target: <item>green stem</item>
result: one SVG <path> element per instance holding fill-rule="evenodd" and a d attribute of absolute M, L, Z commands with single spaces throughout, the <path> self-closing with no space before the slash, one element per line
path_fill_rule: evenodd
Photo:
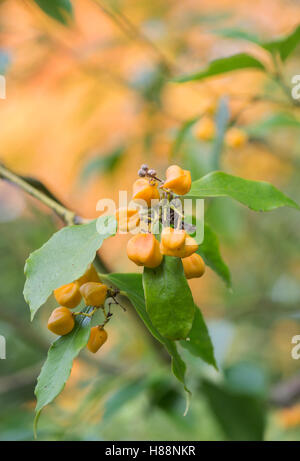
<path fill-rule="evenodd" d="M 43 203 L 55 212 L 59 217 L 63 219 L 66 224 L 71 225 L 76 223 L 83 222 L 82 218 L 78 217 L 74 212 L 66 208 L 48 196 L 44 193 L 34 187 L 19 176 L 10 170 L 0 162 L 0 177 L 7 180 L 16 185 L 30 195 L 38 200 Z"/>

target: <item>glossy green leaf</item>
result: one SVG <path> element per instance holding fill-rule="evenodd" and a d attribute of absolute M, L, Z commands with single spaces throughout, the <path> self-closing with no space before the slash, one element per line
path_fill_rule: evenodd
<path fill-rule="evenodd" d="M 192 81 L 197 81 L 202 80 L 206 78 L 218 75 L 237 70 L 253 68 L 253 69 L 264 70 L 264 67 L 262 63 L 252 56 L 245 53 L 240 53 L 231 56 L 217 59 L 211 62 L 207 67 L 200 71 L 192 74 L 182 76 L 174 79 L 173 81 L 178 83 L 182 83 Z"/>
<path fill-rule="evenodd" d="M 285 61 L 298 45 L 300 41 L 300 26 L 297 26 L 292 33 L 288 35 L 266 43 L 259 44 L 265 49 L 273 54 L 278 53 L 283 61 Z"/>
<path fill-rule="evenodd" d="M 206 380 L 202 382 L 201 390 L 206 397 L 211 408 L 216 418 L 229 440 L 238 441 L 263 441 L 266 420 L 265 422 L 265 406 L 263 400 L 255 396 L 249 394 L 236 392 L 224 385 L 218 385 Z"/>
<path fill-rule="evenodd" d="M 110 216 L 105 216 L 86 224 L 66 227 L 55 233 L 42 247 L 31 254 L 26 262 L 25 269 L 26 281 L 24 289 L 24 296 L 27 303 L 29 304 L 31 312 L 31 318 L 33 318 L 38 309 L 50 296 L 54 289 L 78 279 L 85 271 L 88 265 L 94 260 L 96 252 L 101 246 L 105 239 L 115 234 L 116 228 L 116 222 L 114 217 Z"/>
<path fill-rule="evenodd" d="M 72 4 L 70 0 L 34 0 L 37 5 L 48 15 L 54 19 L 62 23 L 63 24 L 67 24 L 68 20 L 73 14 L 73 9 Z"/>
<path fill-rule="evenodd" d="M 120 163 L 124 155 L 125 151 L 124 145 L 115 149 L 111 152 L 105 155 L 96 156 L 88 161 L 85 165 L 81 173 L 80 178 L 80 182 L 83 183 L 89 180 L 91 177 L 109 173 L 113 173 Z"/>
<path fill-rule="evenodd" d="M 160 266 L 154 269 L 144 267 L 143 282 L 146 304 L 146 309 L 153 324 L 163 337 L 173 340 L 185 339 L 191 329 L 195 313 L 195 308 L 191 291 L 184 275 L 182 263 L 180 258 L 165 256 Z"/>
<path fill-rule="evenodd" d="M 206 325 L 201 312 L 199 308 L 195 305 L 195 315 L 193 323 L 192 328 L 188 336 L 188 340 L 183 340 L 179 343 L 192 354 L 196 356 L 201 358 L 202 360 L 218 369 L 215 359 L 213 345 Z"/>
<path fill-rule="evenodd" d="M 146 310 L 144 294 L 141 274 L 101 274 L 101 280 L 109 282 L 121 290 L 124 291 L 147 328 L 154 337 L 165 347 L 172 359 L 172 371 L 176 378 L 183 384 L 186 391 L 189 392 L 185 384 L 185 376 L 186 366 L 179 354 L 175 343 L 163 337 L 153 325 Z"/>
<path fill-rule="evenodd" d="M 78 315 L 75 319 L 75 324 L 74 328 L 69 334 L 60 337 L 52 343 L 48 353 L 47 359 L 43 366 L 37 382 L 35 393 L 37 399 L 36 412 L 34 426 L 36 434 L 37 425 L 40 414 L 43 408 L 54 400 L 60 393 L 63 389 L 68 378 L 71 372 L 73 361 L 82 349 L 86 346 L 90 333 L 90 317 Z M 92 308 L 87 307 L 82 311 L 88 313 Z"/>
<path fill-rule="evenodd" d="M 193 182 L 190 192 L 185 197 L 201 198 L 210 197 L 230 197 L 247 206 L 254 211 L 269 211 L 284 206 L 300 209 L 295 202 L 273 186 L 266 182 L 248 180 L 219 171 L 214 171 L 196 181 Z"/>
<path fill-rule="evenodd" d="M 204 224 L 204 239 L 202 244 L 198 247 L 197 253 L 201 255 L 207 265 L 221 277 L 229 289 L 231 286 L 231 275 L 228 267 L 222 258 L 220 251 L 218 237 L 208 224 Z"/>

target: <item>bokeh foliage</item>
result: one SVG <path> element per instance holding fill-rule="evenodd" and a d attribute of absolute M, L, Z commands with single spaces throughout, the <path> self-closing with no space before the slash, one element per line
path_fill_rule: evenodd
<path fill-rule="evenodd" d="M 116 189 L 129 189 L 140 163 L 147 162 L 162 172 L 171 161 L 191 169 L 194 180 L 216 168 L 252 180 L 268 180 L 299 202 L 299 139 L 300 119 L 298 101 L 291 98 L 290 80 L 299 67 L 299 29 L 296 21 L 300 5 L 270 0 L 245 12 L 239 2 L 229 2 L 226 9 L 218 2 L 177 2 L 87 1 L 28 1 L 21 5 L 17 1 L 1 2 L 3 46 L 9 92 L 3 104 L 3 120 L 0 136 L 4 160 L 22 174 L 35 176 L 45 182 L 55 194 L 84 215 L 96 218 L 95 203 L 103 196 L 117 198 Z M 133 312 L 120 313 L 113 327 L 111 344 L 94 359 L 83 353 L 76 362 L 70 381 L 63 393 L 41 418 L 41 440 L 148 439 L 191 440 L 300 439 L 299 424 L 289 424 L 281 418 L 283 405 L 293 405 L 297 401 L 288 384 L 298 376 L 300 364 L 290 356 L 292 335 L 299 334 L 300 267 L 299 262 L 299 216 L 294 210 L 283 208 L 264 215 L 249 211 L 227 198 L 206 201 L 206 223 L 219 238 L 223 257 L 230 269 L 233 291 L 228 290 L 209 269 L 204 279 L 191 283 L 192 290 L 206 318 L 215 348 L 220 372 L 213 372 L 203 363 L 181 350 L 189 365 L 189 386 L 193 391 L 193 404 L 187 416 L 182 416 L 185 404 L 180 388 L 169 373 L 169 360 L 162 348 L 146 336 L 142 323 Z M 50 212 L 1 182 L 0 252 L 0 331 L 7 339 L 7 360 L 0 360 L 0 439 L 31 440 L 35 381 L 52 337 L 44 324 L 54 303 L 51 298 L 30 325 L 28 309 L 22 295 L 24 282 L 23 265 L 29 253 L 42 245 L 62 225 Z M 123 238 L 105 243 L 100 254 L 113 272 L 135 271 L 126 261 Z M 214 117 L 218 134 L 213 141 L 198 140 L 194 130 L 203 116 L 210 115 L 211 105 L 218 107 Z M 241 149 L 230 149 L 224 143 L 225 130 L 237 125 L 249 135 L 249 141 Z M 224 60 L 228 73 L 214 77 L 212 73 Z M 221 265 L 218 270 L 228 285 L 230 280 L 226 266 Z M 193 75 L 192 82 L 176 83 L 183 76 Z M 18 41 L 14 22 L 20 30 Z M 264 24 L 267 10 L 270 23 Z M 243 59 L 226 57 L 241 54 Z M 281 17 L 283 3 L 287 14 Z M 284 384 L 283 397 L 278 390 Z"/>

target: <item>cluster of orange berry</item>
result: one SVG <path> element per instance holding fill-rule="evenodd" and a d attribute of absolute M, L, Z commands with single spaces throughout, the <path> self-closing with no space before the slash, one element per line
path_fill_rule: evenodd
<path fill-rule="evenodd" d="M 189 279 L 202 276 L 205 271 L 205 264 L 201 256 L 196 253 L 198 246 L 195 240 L 183 229 L 175 229 L 172 227 L 164 227 L 161 234 L 161 242 L 157 240 L 154 234 L 148 231 L 138 233 L 129 240 L 127 246 L 127 254 L 129 259 L 139 266 L 144 266 L 150 268 L 154 268 L 160 265 L 164 255 L 182 258 L 183 265 L 185 276 Z M 184 170 L 176 165 L 170 166 L 166 171 L 166 180 L 163 182 L 156 177 L 156 170 L 149 169 L 147 165 L 143 165 L 138 173 L 141 178 L 136 180 L 133 185 L 133 201 L 144 200 L 149 208 L 151 205 L 151 200 L 160 199 L 160 192 L 172 198 L 174 194 L 182 196 L 188 193 L 191 187 L 191 175 L 188 170 Z M 140 216 L 137 209 L 130 209 L 124 208 L 117 211 L 116 216 L 119 228 L 128 232 L 140 223 Z"/>
<path fill-rule="evenodd" d="M 216 128 L 215 123 L 212 117 L 206 115 L 201 118 L 194 128 L 194 133 L 197 139 L 204 141 L 211 141 L 215 137 L 216 133 Z M 226 131 L 225 136 L 225 143 L 227 147 L 232 148 L 238 148 L 243 147 L 246 143 L 248 139 L 246 132 L 237 127 L 232 126 Z"/>
<path fill-rule="evenodd" d="M 62 286 L 54 291 L 54 297 L 60 306 L 53 311 L 48 321 L 48 329 L 54 333 L 61 336 L 69 333 L 74 329 L 76 315 L 86 315 L 91 316 L 91 314 L 77 313 L 73 313 L 70 309 L 76 308 L 83 298 L 86 305 L 97 309 L 103 306 L 108 294 L 108 287 L 101 282 L 93 265 L 91 263 L 83 276 L 74 282 Z M 90 351 L 94 353 L 98 351 L 101 346 L 107 341 L 107 334 L 102 325 L 92 327 L 87 347 Z"/>

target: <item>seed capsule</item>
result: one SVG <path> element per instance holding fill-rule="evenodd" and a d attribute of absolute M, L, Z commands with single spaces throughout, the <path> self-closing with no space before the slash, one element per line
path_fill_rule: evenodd
<path fill-rule="evenodd" d="M 182 260 L 185 275 L 187 279 L 198 278 L 202 276 L 205 272 L 205 264 L 202 258 L 199 254 L 195 253 L 190 256 L 183 259 Z"/>
<path fill-rule="evenodd" d="M 139 266 L 143 266 L 147 267 L 152 268 L 159 266 L 162 260 L 162 255 L 160 251 L 160 247 L 158 242 L 153 234 L 139 233 L 134 236 L 128 241 L 127 248 L 127 254 L 129 259 Z"/>
<path fill-rule="evenodd" d="M 164 228 L 161 234 L 161 238 L 160 249 L 161 253 L 165 255 L 183 258 L 187 257 L 194 253 L 198 249 L 198 245 L 196 241 L 191 237 L 183 230 L 175 230 L 172 228 Z"/>
<path fill-rule="evenodd" d="M 99 282 L 100 280 L 98 276 L 97 272 L 93 265 L 94 264 L 90 264 L 84 274 L 78 279 L 77 278 L 76 284 L 80 287 L 84 284 L 88 282 Z"/>
<path fill-rule="evenodd" d="M 241 147 L 245 145 L 248 139 L 247 134 L 243 131 L 240 129 L 236 127 L 231 127 L 226 133 L 225 138 L 225 142 L 227 146 L 233 148 L 237 148 Z"/>
<path fill-rule="evenodd" d="M 108 336 L 107 333 L 102 327 L 97 326 L 91 328 L 90 336 L 87 345 L 88 350 L 93 353 L 96 353 L 99 349 L 106 341 Z"/>
<path fill-rule="evenodd" d="M 153 185 L 149 183 L 150 182 L 146 179 L 141 178 L 136 180 L 133 185 L 133 200 L 144 200 L 149 208 L 150 205 L 151 207 L 151 200 L 158 200 L 160 197 L 159 191 L 156 184 Z"/>
<path fill-rule="evenodd" d="M 212 118 L 208 116 L 203 116 L 195 126 L 194 131 L 196 138 L 203 141 L 209 141 L 213 139 L 215 135 L 215 126 L 214 122 Z"/>
<path fill-rule="evenodd" d="M 54 291 L 54 295 L 57 302 L 61 305 L 70 309 L 77 307 L 81 300 L 81 296 L 78 285 L 75 283 L 70 283 L 60 287 L 55 290 Z"/>
<path fill-rule="evenodd" d="M 107 286 L 99 282 L 88 282 L 81 286 L 80 291 L 82 296 L 83 296 L 85 304 L 88 306 L 99 307 L 103 305 L 105 301 L 107 294 L 107 290 L 108 290 Z"/>
<path fill-rule="evenodd" d="M 119 231 L 126 232 L 128 232 L 134 229 L 139 225 L 140 221 L 140 217 L 138 211 L 139 210 L 126 208 L 121 208 L 116 211 L 116 220 L 118 221 L 118 225 Z"/>
<path fill-rule="evenodd" d="M 188 193 L 191 187 L 191 175 L 189 171 L 183 169 L 176 165 L 171 165 L 166 171 L 166 180 L 164 183 L 164 187 L 169 189 L 175 193 L 179 195 L 184 195 Z"/>
<path fill-rule="evenodd" d="M 68 308 L 64 307 L 59 307 L 54 310 L 51 315 L 48 321 L 48 329 L 54 333 L 62 336 L 67 334 L 73 330 L 75 324 L 74 317 L 72 313 Z"/>

